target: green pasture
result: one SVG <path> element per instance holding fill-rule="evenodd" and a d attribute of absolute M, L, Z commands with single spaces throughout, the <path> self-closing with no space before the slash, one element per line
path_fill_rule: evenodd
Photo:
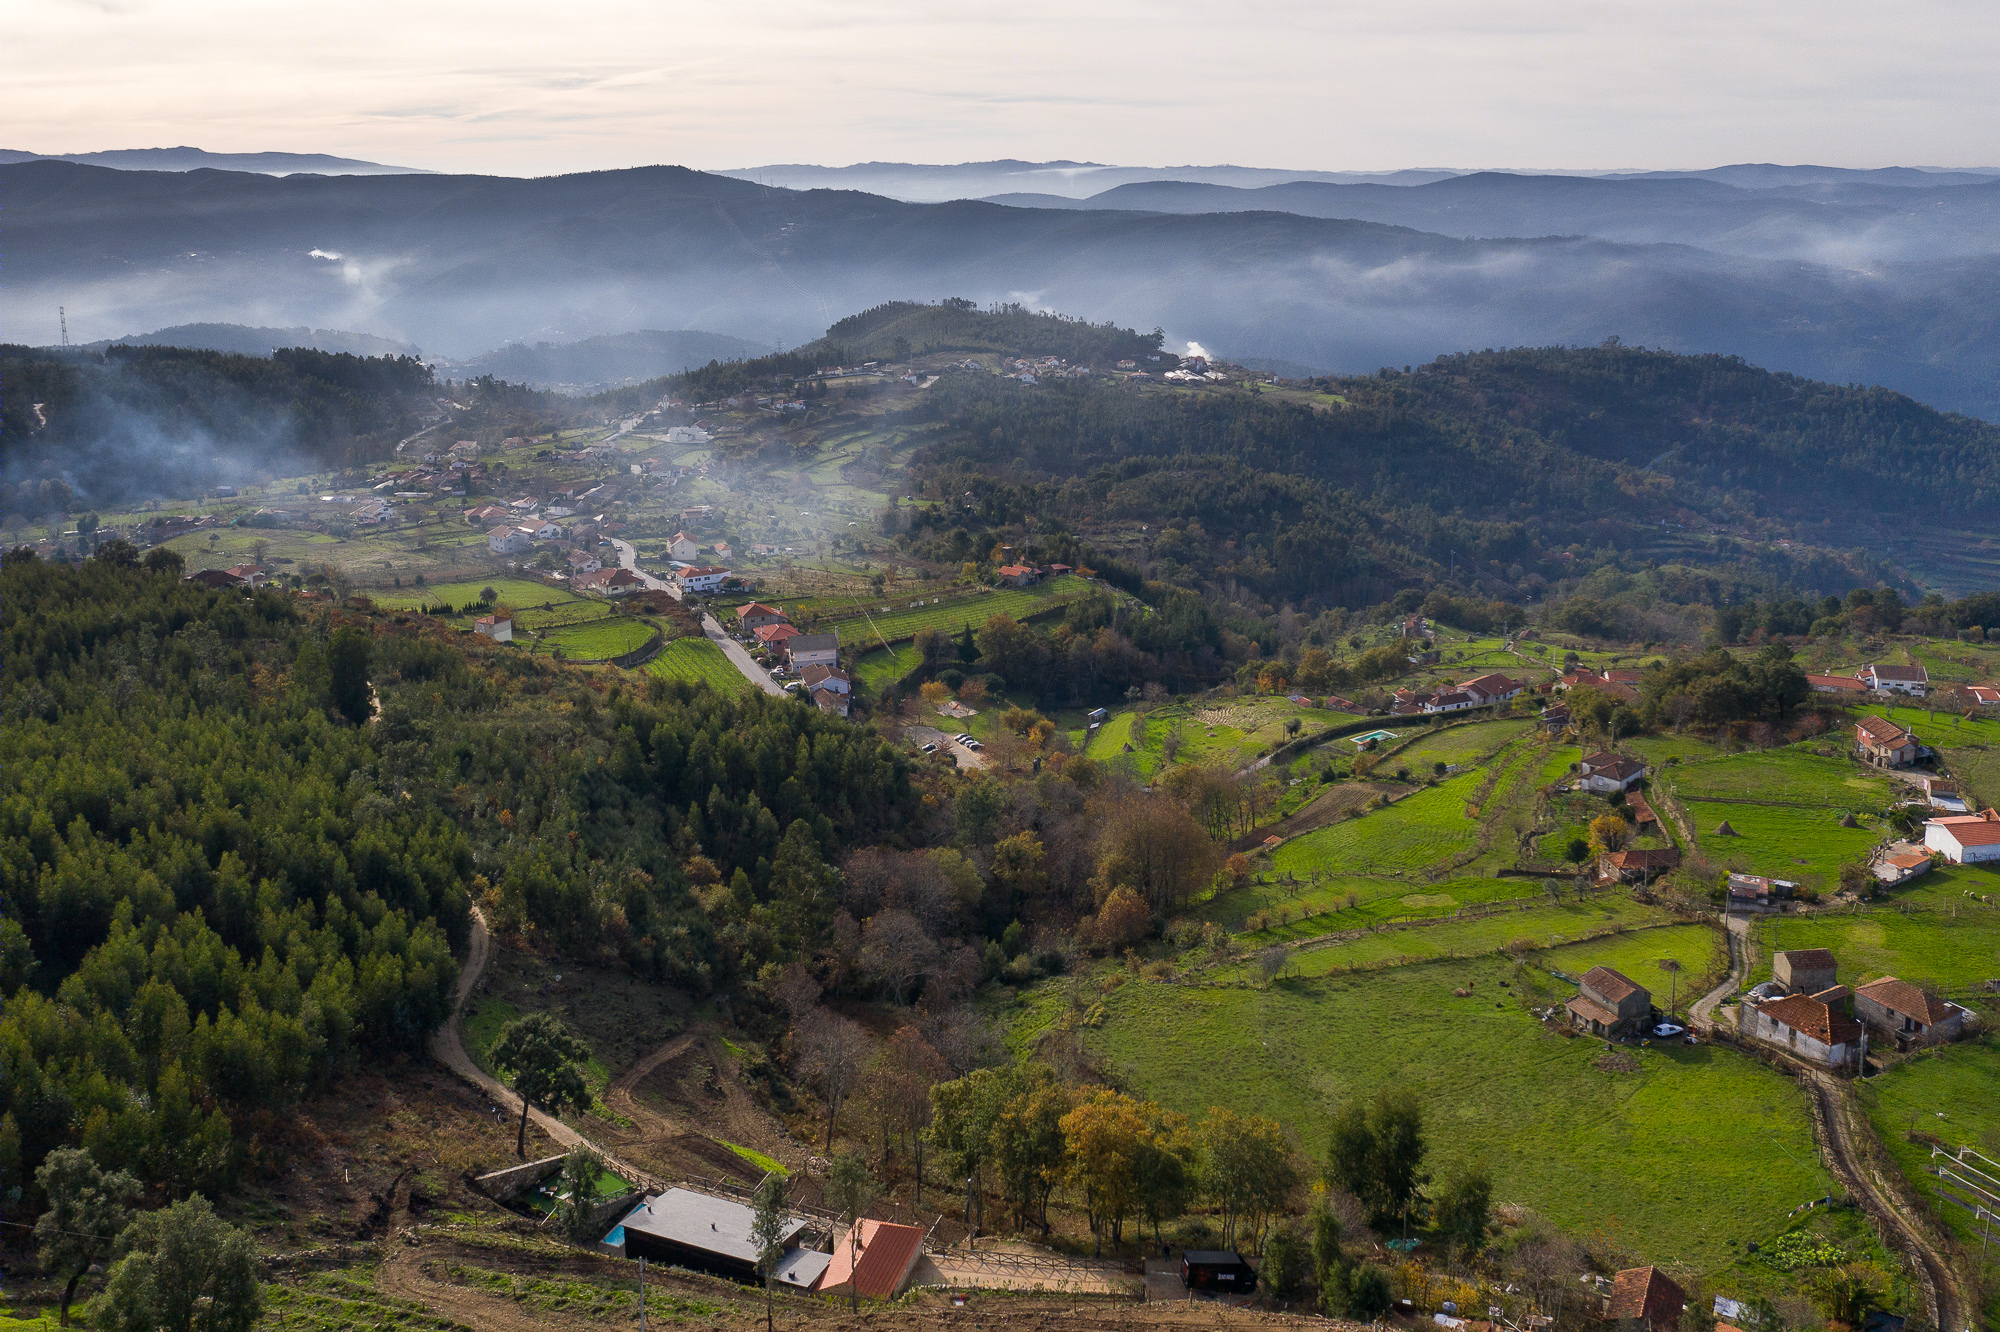
<path fill-rule="evenodd" d="M 1941 1182 L 1927 1172 L 1931 1159 L 1930 1143 L 1910 1140 L 1913 1132 L 1933 1136 L 1951 1150 L 1967 1146 L 1993 1160 L 2000 1160 L 2000 1054 L 2000 1041 L 1992 1037 L 1963 1042 L 1901 1061 L 1887 1071 L 1858 1085 L 1858 1093 L 1891 1157 L 1920 1195 L 1936 1203 Z M 1970 1211 L 1945 1202 L 1936 1209 L 1960 1236 L 1976 1249 L 1979 1241 Z M 1989 1174 L 1999 1173 L 1988 1165 L 1979 1167 Z"/>
<path fill-rule="evenodd" d="M 1824 757 L 1796 748 L 1744 753 L 1676 765 L 1667 775 L 1681 799 L 1738 798 L 1785 801 L 1843 809 L 1883 809 L 1892 803 L 1897 784 L 1855 762 Z"/>
<path fill-rule="evenodd" d="M 1536 728 L 1536 723 L 1524 720 L 1498 720 L 1449 727 L 1424 736 L 1383 762 L 1383 766 L 1391 769 L 1399 765 L 1408 765 L 1413 773 L 1428 773 L 1434 764 L 1441 761 L 1449 765 L 1464 765 L 1480 763 L 1510 743 Z"/>
<path fill-rule="evenodd" d="M 1534 964 L 1580 977 L 1595 966 L 1611 967 L 1652 992 L 1656 1005 L 1664 1010 L 1677 987 L 1680 1010 L 1720 981 L 1728 972 L 1726 945 L 1720 928 L 1705 924 L 1684 924 L 1629 932 L 1555 946 L 1534 959 Z M 1670 960 L 1681 966 L 1677 982 L 1659 963 Z"/>
<path fill-rule="evenodd" d="M 1426 884 L 1403 878 L 1338 875 L 1313 883 L 1252 882 L 1218 895 L 1202 907 L 1201 916 L 1234 931 L 1245 931 L 1245 943 L 1288 942 L 1400 920 L 1450 916 L 1463 907 L 1542 896 L 1540 880 L 1521 878 L 1486 878 L 1466 876 Z M 1264 912 L 1268 923 L 1261 930 L 1247 931 L 1248 917 Z"/>
<path fill-rule="evenodd" d="M 1619 747 L 1657 769 L 1670 758 L 1686 762 L 1714 757 L 1722 753 L 1722 749 L 1711 741 L 1690 735 L 1676 735 L 1664 734 L 1637 736 L 1621 739 Z"/>
<path fill-rule="evenodd" d="M 642 668 L 661 678 L 707 684 L 721 692 L 741 691 L 754 687 L 729 660 L 718 645 L 705 637 L 688 636 L 669 643 Z"/>
<path fill-rule="evenodd" d="M 1482 773 L 1472 770 L 1404 797 L 1388 807 L 1321 828 L 1285 842 L 1270 856 L 1273 870 L 1298 874 L 1362 874 L 1395 871 L 1421 871 L 1467 849 L 1477 837 L 1478 824 L 1466 816 L 1466 806 L 1480 784 Z"/>
<path fill-rule="evenodd" d="M 617 614 L 617 608 L 609 602 L 598 600 L 575 600 L 554 603 L 550 610 L 544 611 L 539 606 L 515 609 L 514 621 L 517 634 L 544 631 L 591 623 Z"/>
<path fill-rule="evenodd" d="M 1829 888 L 1837 883 L 1840 865 L 1864 862 L 1871 847 L 1886 835 L 1866 823 L 1852 830 L 1838 825 L 1841 810 L 1708 802 L 1682 799 L 1702 852 L 1719 864 L 1745 867 L 1748 872 L 1803 881 L 1818 875 L 1817 887 Z M 1715 828 L 1726 820 L 1737 835 L 1733 837 L 1716 835 Z"/>
<path fill-rule="evenodd" d="M 433 585 L 423 588 L 388 589 L 372 588 L 365 593 L 380 607 L 394 609 L 410 609 L 447 604 L 456 610 L 463 605 L 477 600 L 485 588 L 492 587 L 498 595 L 498 601 L 518 608 L 574 602 L 580 599 L 568 591 L 525 579 L 497 577 Z"/>
<path fill-rule="evenodd" d="M 1962 895 L 1967 886 L 1991 896 L 2000 895 L 2000 876 L 1981 870 L 1956 867 L 1931 871 L 1908 888 L 1896 890 L 1893 902 L 1807 917 L 1771 916 L 1758 923 L 1758 964 L 1752 980 L 1770 978 L 1772 955 L 1781 950 L 1827 948 L 1838 958 L 1841 983 L 1855 985 L 1888 974 L 1932 988 L 1965 986 L 2000 977 L 2000 908 L 1969 900 Z"/>
<path fill-rule="evenodd" d="M 1497 953 L 1515 940 L 1531 939 L 1540 947 L 1551 947 L 1557 940 L 1574 940 L 1609 929 L 1653 927 L 1671 921 L 1669 912 L 1639 903 L 1622 893 L 1606 894 L 1594 900 L 1550 904 L 1538 894 L 1535 899 L 1521 898 L 1516 908 L 1474 918 L 1375 931 L 1336 943 L 1305 947 L 1295 952 L 1291 961 L 1293 973 L 1305 976 L 1323 975 L 1342 970 Z M 1418 892 L 1400 900 L 1406 906 L 1434 895 Z"/>
<path fill-rule="evenodd" d="M 1920 740 L 1939 749 L 1949 770 L 1969 787 L 1969 793 L 1983 805 L 2000 804 L 2000 719 L 1982 717 L 1967 719 L 1961 714 L 1933 712 L 1919 706 L 1864 710 L 1886 717 L 1916 735 Z"/>
<path fill-rule="evenodd" d="M 1103 1000 L 1107 1021 L 1085 1033 L 1089 1047 L 1122 1086 L 1195 1116 L 1216 1105 L 1294 1125 L 1313 1157 L 1325 1152 L 1328 1121 L 1343 1102 L 1389 1083 L 1417 1090 L 1426 1107 L 1434 1170 L 1442 1175 L 1481 1159 L 1494 1171 L 1497 1202 L 1525 1204 L 1576 1235 L 1605 1235 L 1646 1261 L 1714 1267 L 1731 1258 L 1730 1244 L 1765 1235 L 1799 1202 L 1830 1192 L 1830 1179 L 1819 1166 L 1805 1100 L 1786 1077 L 1722 1047 L 1663 1044 L 1629 1050 L 1637 1071 L 1600 1070 L 1603 1043 L 1546 1031 L 1522 1006 L 1561 1002 L 1575 989 L 1537 970 L 1490 956 L 1280 982 L 1267 988 L 1128 983 Z M 1676 926 L 1561 949 L 1567 971 L 1607 959 L 1647 985 L 1646 956 L 1703 957 L 1709 931 Z M 1055 1016 L 1053 1005 L 1031 1002 L 1016 1008 L 1018 1041 Z"/>
<path fill-rule="evenodd" d="M 906 645 L 889 649 L 878 648 L 859 657 L 855 664 L 854 673 L 858 681 L 872 692 L 878 694 L 902 678 L 920 663 L 920 653 L 913 645 Z"/>
<path fill-rule="evenodd" d="M 658 632 L 653 625 L 638 617 L 621 615 L 556 630 L 543 637 L 536 645 L 536 651 L 552 653 L 559 648 L 567 658 L 590 660 L 617 657 L 633 651 L 645 644 Z"/>

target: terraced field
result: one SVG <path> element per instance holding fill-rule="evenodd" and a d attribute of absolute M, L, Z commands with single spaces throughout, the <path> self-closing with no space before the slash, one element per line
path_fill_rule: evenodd
<path fill-rule="evenodd" d="M 490 578 L 435 585 L 425 588 L 384 589 L 376 588 L 367 589 L 366 593 L 377 606 L 393 609 L 416 609 L 446 604 L 454 610 L 479 598 L 483 589 L 490 587 L 496 591 L 498 601 L 519 608 L 554 603 L 567 603 L 583 600 L 568 592 L 533 580 L 510 578 Z"/>
<path fill-rule="evenodd" d="M 1662 776 L 1682 799 L 1742 798 L 1781 801 L 1839 809 L 1883 810 L 1895 801 L 1899 784 L 1852 761 L 1823 757 L 1794 747 L 1757 753 L 1746 753 L 1674 765 Z"/>
<path fill-rule="evenodd" d="M 754 687 L 728 659 L 718 645 L 706 638 L 690 636 L 674 640 L 644 666 L 647 672 L 662 678 L 707 684 L 721 692 L 745 691 Z"/>
<path fill-rule="evenodd" d="M 1051 610 L 1089 592 L 1093 586 L 1088 580 L 1067 576 L 1030 588 L 997 590 L 985 595 L 914 608 L 894 600 L 877 600 L 869 603 L 869 614 L 842 620 L 832 626 L 842 645 L 876 646 L 885 641 L 892 643 L 911 638 L 922 629 L 935 628 L 956 635 L 969 625 L 976 630 L 995 614 L 1021 619 Z M 874 609 L 884 604 L 891 608 L 885 612 Z"/>
<path fill-rule="evenodd" d="M 1520 899 L 1516 908 L 1484 916 L 1423 926 L 1378 931 L 1338 943 L 1305 947 L 1294 955 L 1291 971 L 1302 976 L 1324 975 L 1347 969 L 1497 953 L 1515 940 L 1531 940 L 1544 949 L 1607 930 L 1662 925 L 1672 920 L 1669 912 L 1635 902 L 1626 893 L 1608 893 L 1587 901 L 1550 904 L 1540 897 Z M 1402 900 L 1421 899 L 1432 895 L 1418 892 Z"/>
<path fill-rule="evenodd" d="M 1840 810 L 1705 802 L 1684 799 L 1684 805 L 1703 853 L 1719 864 L 1744 868 L 1750 872 L 1811 883 L 1823 890 L 1836 884 L 1841 864 L 1864 862 L 1872 845 L 1890 834 L 1864 820 L 1861 827 L 1850 829 L 1839 826 Z M 1719 836 L 1715 829 L 1726 820 L 1737 835 Z"/>
<path fill-rule="evenodd" d="M 1421 884 L 1408 879 L 1357 875 L 1333 875 L 1314 883 L 1252 882 L 1219 895 L 1203 906 L 1199 914 L 1234 931 L 1247 931 L 1246 943 L 1287 942 L 1399 920 L 1450 916 L 1462 907 L 1543 897 L 1543 890 L 1536 879 L 1462 877 Z M 1253 919 L 1262 914 L 1264 927 L 1252 930 Z"/>
<path fill-rule="evenodd" d="M 1270 857 L 1273 870 L 1301 875 L 1314 873 L 1361 874 L 1424 870 L 1473 845 L 1479 826 L 1465 814 L 1468 802 L 1481 782 L 1480 772 L 1463 773 L 1401 799 L 1387 809 L 1338 823 L 1284 843 Z"/>
<path fill-rule="evenodd" d="M 536 643 L 536 651 L 551 653 L 559 649 L 567 659 L 599 660 L 622 656 L 642 646 L 659 632 L 652 624 L 635 616 L 620 615 L 556 630 Z"/>

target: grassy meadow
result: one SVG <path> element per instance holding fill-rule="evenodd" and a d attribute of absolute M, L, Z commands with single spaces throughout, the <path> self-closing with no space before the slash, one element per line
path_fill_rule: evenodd
<path fill-rule="evenodd" d="M 706 684 L 723 692 L 747 690 L 754 687 L 728 659 L 719 646 L 705 637 L 690 636 L 675 640 L 667 645 L 642 668 L 649 673 L 667 679 Z"/>
<path fill-rule="evenodd" d="M 1841 983 L 1854 985 L 1889 974 L 1932 988 L 1962 987 L 2000 977 L 2000 907 L 1965 898 L 1967 889 L 1993 896 L 2000 893 L 2000 876 L 1977 868 L 1949 867 L 1934 870 L 1893 894 L 1889 904 L 1801 917 L 1768 917 L 1757 924 L 1759 964 L 1752 979 L 1769 978 L 1772 954 L 1780 950 L 1827 948 L 1839 959 Z"/>

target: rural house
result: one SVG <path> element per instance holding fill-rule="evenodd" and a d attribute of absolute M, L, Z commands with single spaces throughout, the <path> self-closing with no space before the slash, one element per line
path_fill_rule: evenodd
<path fill-rule="evenodd" d="M 844 718 L 849 715 L 851 704 L 850 695 L 823 689 L 809 692 L 810 699 L 821 711 Z"/>
<path fill-rule="evenodd" d="M 684 593 L 704 593 L 718 590 L 731 573 L 729 569 L 716 566 L 694 566 L 678 570 L 674 576 Z"/>
<path fill-rule="evenodd" d="M 1580 983 L 1579 994 L 1567 1004 L 1573 1027 L 1597 1036 L 1614 1037 L 1634 1033 L 1647 1023 L 1652 1009 L 1649 992 L 1614 969 L 1598 965 L 1587 972 Z"/>
<path fill-rule="evenodd" d="M 809 666 L 818 665 L 836 667 L 839 645 L 837 635 L 832 633 L 800 634 L 790 639 L 787 645 L 787 654 L 793 666 L 802 672 Z"/>
<path fill-rule="evenodd" d="M 1894 692 L 1919 697 L 1924 697 L 1928 689 L 1928 676 L 1925 667 L 1875 664 L 1863 668 L 1859 676 L 1874 691 L 1883 693 Z"/>
<path fill-rule="evenodd" d="M 519 553 L 532 547 L 532 539 L 529 535 L 510 526 L 497 526 L 487 533 L 488 546 L 493 553 L 505 555 Z"/>
<path fill-rule="evenodd" d="M 1837 959 L 1831 951 L 1821 948 L 1779 951 L 1773 958 L 1773 977 L 1787 994 L 1817 994 L 1837 984 Z"/>
<path fill-rule="evenodd" d="M 752 631 L 756 640 L 782 658 L 791 639 L 801 636 L 802 631 L 787 623 L 764 625 Z"/>
<path fill-rule="evenodd" d="M 1879 767 L 1900 768 L 1914 763 L 1918 756 L 1918 742 L 1911 734 L 1884 718 L 1872 714 L 1855 722 L 1856 754 L 1861 760 Z"/>
<path fill-rule="evenodd" d="M 1468 709 L 1481 705 L 1483 701 L 1470 692 L 1461 689 L 1441 692 L 1421 704 L 1422 711 L 1427 714 L 1444 713 Z"/>
<path fill-rule="evenodd" d="M 1660 848 L 1630 848 L 1600 855 L 1597 865 L 1599 882 L 1645 883 L 1680 866 L 1681 854 L 1677 847 Z"/>
<path fill-rule="evenodd" d="M 1949 816 L 1925 821 L 1924 847 L 1942 853 L 1946 860 L 1955 864 L 1982 863 L 2000 860 L 2000 814 L 1990 808 L 1976 815 Z"/>
<path fill-rule="evenodd" d="M 1806 679 L 1811 689 L 1816 692 L 1848 697 L 1858 697 L 1867 692 L 1868 686 L 1860 679 L 1848 676 L 1807 674 Z"/>
<path fill-rule="evenodd" d="M 1894 1040 L 1898 1050 L 1952 1041 L 1961 1034 L 1968 1011 L 1905 981 L 1889 975 L 1860 986 L 1854 993 L 1855 1016 Z"/>
<path fill-rule="evenodd" d="M 490 614 L 477 618 L 474 624 L 475 632 L 496 642 L 511 642 L 513 637 L 511 617 L 500 617 Z"/>
<path fill-rule="evenodd" d="M 803 667 L 799 674 L 802 683 L 809 692 L 826 691 L 845 695 L 851 692 L 851 678 L 847 673 L 836 668 L 816 663 Z"/>
<path fill-rule="evenodd" d="M 237 579 L 240 584 L 254 588 L 262 587 L 267 579 L 264 571 L 254 564 L 239 564 L 229 567 L 226 571 Z"/>
<path fill-rule="evenodd" d="M 1967 687 L 1965 691 L 1972 701 L 1983 707 L 2000 705 L 2000 688 L 1990 685 L 1973 685 Z"/>
<path fill-rule="evenodd" d="M 752 1237 L 755 1212 L 743 1203 L 674 1187 L 647 1200 L 625 1216 L 601 1241 L 602 1248 L 628 1258 L 645 1258 L 745 1282 L 757 1281 L 757 1247 Z M 811 1223 L 802 1216 L 787 1217 L 780 1241 L 787 1249 L 776 1270 L 778 1283 L 797 1289 L 812 1289 L 826 1269 L 829 1256 L 800 1247 L 795 1243 Z"/>
<path fill-rule="evenodd" d="M 598 571 L 603 567 L 602 562 L 593 552 L 581 550 L 572 550 L 567 553 L 567 563 L 572 573 L 586 573 Z"/>
<path fill-rule="evenodd" d="M 1620 1270 L 1614 1277 L 1604 1317 L 1620 1332 L 1676 1332 L 1685 1304 L 1685 1294 L 1677 1284 L 1653 1267 Z"/>
<path fill-rule="evenodd" d="M 1572 719 L 1570 710 L 1567 705 L 1558 703 L 1542 709 L 1539 714 L 1540 724 L 1551 734 L 1559 733 L 1569 727 Z"/>
<path fill-rule="evenodd" d="M 242 586 L 242 580 L 236 575 L 225 569 L 208 569 L 196 571 L 185 576 L 184 580 L 214 590 Z"/>
<path fill-rule="evenodd" d="M 1885 886 L 1895 886 L 1928 872 L 1932 867 L 1932 857 L 1924 848 L 1906 843 L 1893 843 L 1884 849 L 1872 869 L 1875 878 Z"/>
<path fill-rule="evenodd" d="M 1579 763 L 1580 785 L 1584 790 L 1600 794 L 1628 790 L 1646 775 L 1645 765 L 1637 760 L 1629 759 L 1608 751 L 1599 751 L 1586 757 Z"/>
<path fill-rule="evenodd" d="M 1510 701 L 1522 692 L 1524 684 L 1503 674 L 1489 673 L 1461 683 L 1457 689 L 1472 695 L 1482 704 Z"/>
<path fill-rule="evenodd" d="M 778 608 L 752 601 L 737 608 L 737 623 L 745 630 L 752 631 L 765 626 L 787 623 L 788 618 L 786 612 Z"/>
<path fill-rule="evenodd" d="M 670 559 L 683 563 L 692 563 L 699 554 L 700 546 L 691 536 L 683 531 L 676 533 L 666 547 Z"/>
<path fill-rule="evenodd" d="M 1017 564 L 1009 564 L 996 569 L 996 576 L 1001 583 L 1013 587 L 1027 587 L 1039 581 L 1039 573 L 1033 567 Z"/>
<path fill-rule="evenodd" d="M 1853 1062 L 1860 1052 L 1863 1031 L 1859 1022 L 1845 1012 L 1853 997 L 1849 988 L 1837 984 L 1811 995 L 1796 992 L 1773 998 L 1758 999 L 1754 991 L 1739 1005 L 1739 1021 L 1744 1034 L 1784 1048 L 1804 1059 L 1827 1067 L 1841 1067 Z"/>

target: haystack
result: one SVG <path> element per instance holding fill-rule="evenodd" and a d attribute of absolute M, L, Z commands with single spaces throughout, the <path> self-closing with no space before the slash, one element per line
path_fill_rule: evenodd
<path fill-rule="evenodd" d="M 1841 827 L 1850 829 L 1858 827 L 1858 823 L 1854 815 L 1850 812 L 1845 812 L 1841 817 L 1838 822 Z"/>
<path fill-rule="evenodd" d="M 1733 837 L 1738 835 L 1731 825 L 1726 820 L 1717 825 L 1715 832 L 1716 835 L 1721 836 Z"/>

